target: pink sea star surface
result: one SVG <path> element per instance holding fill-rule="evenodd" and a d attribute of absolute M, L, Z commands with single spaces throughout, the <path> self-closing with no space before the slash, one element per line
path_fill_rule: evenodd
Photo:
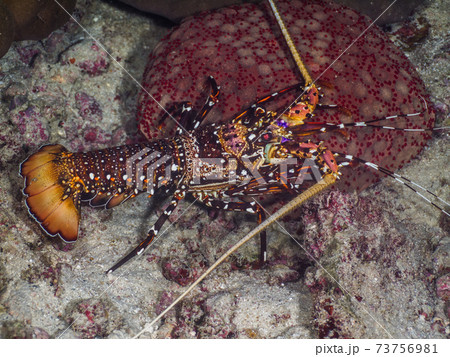
<path fill-rule="evenodd" d="M 162 40 L 150 57 L 143 79 L 144 91 L 140 94 L 138 114 L 139 127 L 148 139 L 169 136 L 173 133 L 174 122 L 169 119 L 160 122 L 164 112 L 162 107 L 169 107 L 177 102 L 189 100 L 198 107 L 203 102 L 208 90 L 205 86 L 207 76 L 212 75 L 221 87 L 220 101 L 208 116 L 208 121 L 228 120 L 259 97 L 266 95 L 303 80 L 295 65 L 267 5 L 246 4 L 203 13 L 187 19 Z M 423 113 L 409 118 L 401 117 L 379 123 L 388 126 L 415 128 L 431 128 L 434 122 L 434 112 L 430 105 L 426 106 L 427 95 L 421 80 L 404 54 L 392 44 L 386 35 L 366 17 L 348 8 L 326 1 L 279 1 L 279 8 L 296 45 L 311 75 L 322 89 L 324 104 L 338 104 L 343 110 L 316 110 L 314 121 L 339 123 L 364 121 L 401 114 Z M 324 134 L 313 139 L 318 142 L 323 140 L 331 150 L 356 156 L 393 170 L 397 169 L 407 162 L 421 150 L 429 136 L 425 133 L 363 128 L 355 128 L 348 131 L 348 137 L 340 133 Z M 346 168 L 340 184 L 361 189 L 378 179 L 366 168 Z"/>

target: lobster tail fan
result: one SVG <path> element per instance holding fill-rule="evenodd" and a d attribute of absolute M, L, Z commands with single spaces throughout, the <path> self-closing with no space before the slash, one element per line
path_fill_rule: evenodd
<path fill-rule="evenodd" d="M 78 236 L 78 230 L 80 218 L 80 193 L 71 185 L 71 181 L 64 178 L 71 176 L 67 173 L 67 165 L 64 165 L 64 158 L 72 155 L 62 145 L 48 145 L 42 147 L 39 151 L 32 155 L 21 164 L 20 173 L 25 179 L 25 187 L 23 191 L 26 196 L 26 203 L 31 214 L 46 232 L 52 236 L 59 235 L 65 242 L 72 242 L 76 240 Z"/>

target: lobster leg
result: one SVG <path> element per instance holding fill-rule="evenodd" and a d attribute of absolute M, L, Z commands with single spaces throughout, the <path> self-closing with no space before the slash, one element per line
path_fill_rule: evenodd
<path fill-rule="evenodd" d="M 317 104 L 316 109 L 324 110 L 333 109 L 339 109 L 347 113 L 348 111 L 342 108 L 338 105 L 334 104 L 326 105 L 328 104 Z"/>
<path fill-rule="evenodd" d="M 276 92 L 266 96 L 258 99 L 255 103 L 238 114 L 235 118 L 235 120 L 248 116 L 249 114 L 253 114 L 256 108 L 260 105 L 266 103 L 268 103 L 276 99 L 280 95 L 282 95 L 291 91 L 298 89 L 302 91 L 304 89 L 303 84 L 304 83 L 297 83 L 297 84 L 289 86 Z"/>
<path fill-rule="evenodd" d="M 265 194 L 270 194 L 286 192 L 286 190 L 294 194 L 299 194 L 302 190 L 301 185 L 294 184 L 292 179 L 297 178 L 301 175 L 306 175 L 311 167 L 303 166 L 297 166 L 291 174 L 271 171 L 273 177 L 265 177 L 267 184 L 263 185 L 258 183 L 258 179 L 254 178 L 245 185 L 241 186 L 235 186 L 225 191 L 224 194 L 230 197 L 234 197 L 243 195 L 248 196 L 259 196 Z M 208 206 L 224 210 L 245 211 L 258 214 L 258 225 L 266 218 L 263 208 L 255 201 L 251 202 L 227 202 L 219 200 L 212 200 L 207 197 L 201 200 Z M 267 243 L 266 230 L 260 232 L 261 245 L 260 252 L 260 264 L 263 265 L 267 260 Z M 286 175 L 282 180 L 280 175 Z"/>
<path fill-rule="evenodd" d="M 208 76 L 208 81 L 211 88 L 211 91 L 204 104 L 201 110 L 198 112 L 193 109 L 192 103 L 186 102 L 181 103 L 181 107 L 180 122 L 182 126 L 177 128 L 177 134 L 181 135 L 183 131 L 182 127 L 186 128 L 186 130 L 194 130 L 198 128 L 202 123 L 205 118 L 213 107 L 218 101 L 219 92 L 219 88 L 215 80 L 212 76 Z"/>
<path fill-rule="evenodd" d="M 146 238 L 142 241 L 129 253 L 107 271 L 108 274 L 113 272 L 134 257 L 143 253 L 146 248 L 151 244 L 159 232 L 161 228 L 171 214 L 176 208 L 181 197 L 174 195 L 172 200 L 169 205 L 151 228 L 148 233 Z"/>
<path fill-rule="evenodd" d="M 209 76 L 208 79 L 209 84 L 211 88 L 211 91 L 205 103 L 201 109 L 192 123 L 192 125 L 191 129 L 194 130 L 198 128 L 202 123 L 205 118 L 211 110 L 213 107 L 218 101 L 218 97 L 220 93 L 219 88 L 215 80 L 212 76 Z"/>
<path fill-rule="evenodd" d="M 277 99 L 278 97 L 294 90 L 298 90 L 302 92 L 306 90 L 303 83 L 297 83 L 297 84 L 289 86 L 276 92 L 266 96 L 258 99 L 255 103 L 238 114 L 235 118 L 235 120 L 244 118 L 248 116 L 255 116 L 255 110 L 261 105 L 272 101 Z M 314 108 L 321 109 L 337 109 L 341 111 L 347 115 L 351 116 L 348 110 L 337 105 L 331 104 L 323 104 L 317 103 Z M 296 106 L 299 103 L 298 98 L 284 111 L 288 111 Z"/>
<path fill-rule="evenodd" d="M 257 213 L 257 220 L 258 226 L 266 217 L 264 211 L 260 205 L 255 202 L 229 202 L 216 199 L 210 199 L 207 195 L 206 197 L 202 196 L 198 193 L 193 192 L 194 197 L 201 199 L 204 204 L 210 207 L 222 210 L 245 212 L 253 213 Z M 267 239 L 266 232 L 264 229 L 260 234 L 260 264 L 263 265 L 267 260 Z"/>
<path fill-rule="evenodd" d="M 274 194 L 286 192 L 289 192 L 293 194 L 298 194 L 305 188 L 295 182 L 300 176 L 310 174 L 311 166 L 302 165 L 304 166 L 297 166 L 290 172 L 279 172 L 278 168 L 274 169 L 263 175 L 263 177 L 265 184 L 260 182 L 259 178 L 252 178 L 246 185 L 240 186 L 234 186 L 226 190 L 224 193 L 230 197 L 234 197 L 243 195 L 252 196 L 258 196 L 266 194 Z"/>
<path fill-rule="evenodd" d="M 189 130 L 186 128 L 186 124 L 188 121 L 188 119 L 184 119 L 182 115 L 185 107 L 192 107 L 191 103 L 187 101 L 179 102 L 175 103 L 167 108 L 165 113 L 163 114 L 158 122 L 158 127 L 157 125 L 158 130 L 161 130 L 164 122 L 168 120 L 169 117 L 174 118 L 181 118 L 175 121 L 178 123 L 177 127 L 176 132 L 180 134 L 185 130 Z"/>
<path fill-rule="evenodd" d="M 186 130 L 188 131 L 192 129 L 192 123 L 198 115 L 198 113 L 194 110 L 191 102 L 181 102 L 177 111 L 178 114 L 180 118 L 180 122 L 179 120 L 180 125 L 177 127 L 176 134 L 180 135 L 183 134 L 183 131 Z"/>

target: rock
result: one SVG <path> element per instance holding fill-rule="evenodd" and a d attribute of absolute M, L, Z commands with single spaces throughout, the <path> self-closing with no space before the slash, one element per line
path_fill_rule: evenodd
<path fill-rule="evenodd" d="M 60 0 L 61 7 L 54 0 L 0 0 L 0 58 L 7 52 L 12 41 L 33 40 L 40 40 L 45 38 L 53 31 L 60 27 L 70 18 L 68 13 L 72 13 L 76 4 L 76 0 Z"/>

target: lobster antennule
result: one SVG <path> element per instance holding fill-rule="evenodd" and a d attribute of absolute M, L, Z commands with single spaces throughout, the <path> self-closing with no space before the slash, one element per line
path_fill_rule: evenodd
<path fill-rule="evenodd" d="M 71 154 L 61 145 L 48 145 L 40 148 L 40 150 L 26 159 L 20 166 L 20 174 L 25 178 L 25 186 L 23 193 L 27 196 L 26 203 L 30 213 L 46 232 L 52 236 L 59 235 L 65 242 L 75 242 L 78 236 L 78 230 L 80 218 L 80 196 L 79 191 L 75 188 L 70 180 L 65 180 L 64 177 L 67 176 L 67 168 L 63 163 L 62 158 Z"/>

